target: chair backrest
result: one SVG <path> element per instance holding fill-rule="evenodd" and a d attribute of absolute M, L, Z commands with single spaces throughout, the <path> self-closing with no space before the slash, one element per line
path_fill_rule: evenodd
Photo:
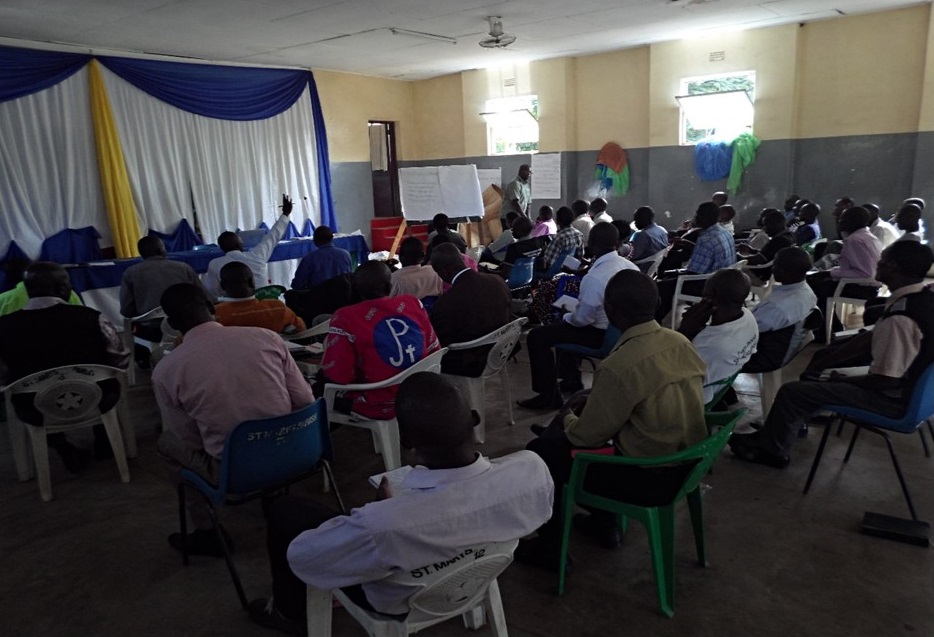
<path fill-rule="evenodd" d="M 527 285 L 533 280 L 534 260 L 532 257 L 519 257 L 511 267 L 507 281 L 507 284 L 510 289 L 513 289 Z"/>
<path fill-rule="evenodd" d="M 907 423 L 908 431 L 912 431 L 916 428 L 916 424 L 934 416 L 934 363 L 924 370 L 914 386 L 906 414 L 902 420 Z"/>
<path fill-rule="evenodd" d="M 739 370 L 728 377 L 704 385 L 704 387 L 716 387 L 716 391 L 710 401 L 705 405 L 705 409 L 709 409 L 715 406 L 724 396 L 728 390 L 734 383 L 739 373 Z"/>
<path fill-rule="evenodd" d="M 4 395 L 9 396 L 25 393 L 34 393 L 34 406 L 43 416 L 43 423 L 49 425 L 77 423 L 100 416 L 99 402 L 103 393 L 97 383 L 109 379 L 118 379 L 124 370 L 102 365 L 69 365 L 42 371 L 24 377 L 4 388 Z"/>
<path fill-rule="evenodd" d="M 645 264 L 648 263 L 649 265 L 645 272 L 646 275 L 652 278 L 655 278 L 658 269 L 662 261 L 669 251 L 669 247 L 666 247 L 661 250 L 649 256 L 634 262 L 637 265 Z"/>
<path fill-rule="evenodd" d="M 330 319 L 328 319 L 310 328 L 303 331 L 290 334 L 280 334 L 284 341 L 297 341 L 314 338 L 314 337 L 326 335 L 329 329 Z"/>
<path fill-rule="evenodd" d="M 506 363 L 514 349 L 521 336 L 522 326 L 529 321 L 527 318 L 522 317 L 497 330 L 489 335 L 491 337 L 498 335 L 493 346 L 488 353 L 486 366 L 482 376 L 488 376 L 499 372 Z"/>
<path fill-rule="evenodd" d="M 218 491 L 222 494 L 245 494 L 270 488 L 313 470 L 322 459 L 331 459 L 332 455 L 326 407 L 322 398 L 306 407 L 286 415 L 243 422 L 232 431 L 225 444 L 222 456 Z"/>
<path fill-rule="evenodd" d="M 518 539 L 506 542 L 490 543 L 464 549 L 447 560 L 390 576 L 387 581 L 399 586 L 408 586 L 417 590 L 408 600 L 411 610 L 407 619 L 409 625 L 463 614 L 479 603 L 491 584 L 511 563 Z"/>
<path fill-rule="evenodd" d="M 543 274 L 543 278 L 553 278 L 560 272 L 566 258 L 574 256 L 577 252 L 577 248 L 570 248 L 559 253 L 555 260 Z"/>
<path fill-rule="evenodd" d="M 266 285 L 255 290 L 255 298 L 261 300 L 277 300 L 286 290 L 285 286 L 277 285 Z"/>

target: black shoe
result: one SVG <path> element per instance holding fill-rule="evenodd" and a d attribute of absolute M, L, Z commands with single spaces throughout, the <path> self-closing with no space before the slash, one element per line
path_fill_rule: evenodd
<path fill-rule="evenodd" d="M 530 427 L 531 432 L 536 436 L 539 437 L 546 431 L 547 427 L 543 425 L 537 424 L 532 424 Z"/>
<path fill-rule="evenodd" d="M 86 469 L 90 463 L 90 455 L 87 451 L 80 449 L 70 443 L 66 442 L 53 447 L 59 455 L 66 469 L 72 473 L 80 473 Z"/>
<path fill-rule="evenodd" d="M 518 401 L 518 405 L 527 409 L 540 410 L 553 410 L 561 408 L 563 402 L 559 396 L 543 394 L 539 394 L 534 397 L 526 400 Z"/>
<path fill-rule="evenodd" d="M 273 597 L 268 599 L 257 599 L 249 603 L 248 609 L 251 620 L 255 623 L 267 628 L 274 629 L 291 635 L 302 636 L 306 635 L 306 623 L 303 621 L 295 620 L 285 617 L 275 606 Z"/>
<path fill-rule="evenodd" d="M 556 573 L 559 571 L 560 545 L 547 541 L 540 537 L 520 541 L 514 553 L 515 560 L 524 564 Z M 566 571 L 570 572 L 572 565 L 572 559 L 568 553 Z"/>
<path fill-rule="evenodd" d="M 198 529 L 188 535 L 187 540 L 187 544 L 188 554 L 196 556 L 224 557 L 223 547 L 221 546 L 213 529 L 209 530 Z M 183 537 L 181 533 L 171 533 L 168 539 L 169 544 L 178 551 L 183 551 Z M 225 529 L 221 528 L 221 531 L 231 554 L 234 554 L 234 546 L 231 538 Z"/>
<path fill-rule="evenodd" d="M 744 461 L 768 466 L 779 469 L 786 468 L 791 460 L 787 457 L 773 454 L 764 450 L 757 445 L 741 442 L 734 443 L 731 436 L 730 445 L 731 450 L 736 457 Z"/>
<path fill-rule="evenodd" d="M 559 391 L 562 393 L 574 393 L 583 390 L 584 386 L 582 382 L 578 380 L 562 380 L 559 384 Z"/>
<path fill-rule="evenodd" d="M 619 547 L 622 540 L 620 530 L 616 523 L 609 518 L 610 525 L 605 524 L 608 520 L 602 516 L 583 513 L 578 513 L 573 516 L 573 524 L 574 528 L 590 538 L 603 547 L 611 550 Z"/>

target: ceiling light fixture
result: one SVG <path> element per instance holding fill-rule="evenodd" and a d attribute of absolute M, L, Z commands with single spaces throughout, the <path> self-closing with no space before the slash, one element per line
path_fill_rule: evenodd
<path fill-rule="evenodd" d="M 388 28 L 393 35 L 402 35 L 415 37 L 454 45 L 458 44 L 456 38 L 441 35 L 405 29 L 399 28 Z"/>

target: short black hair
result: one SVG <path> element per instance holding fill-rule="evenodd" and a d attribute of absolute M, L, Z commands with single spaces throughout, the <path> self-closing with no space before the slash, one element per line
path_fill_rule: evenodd
<path fill-rule="evenodd" d="M 531 233 L 533 226 L 531 220 L 524 216 L 521 216 L 513 223 L 511 228 L 514 238 L 519 239 L 527 237 Z"/>
<path fill-rule="evenodd" d="M 900 271 L 909 277 L 920 280 L 924 278 L 934 262 L 934 254 L 928 246 L 916 241 L 896 241 L 883 251 L 885 258 L 897 264 Z"/>
<path fill-rule="evenodd" d="M 719 217 L 720 208 L 717 204 L 711 201 L 700 203 L 696 211 L 695 216 L 700 227 L 708 227 L 716 223 Z"/>
<path fill-rule="evenodd" d="M 321 225 L 316 227 L 313 234 L 313 241 L 316 246 L 326 245 L 332 242 L 334 237 L 333 231 L 327 226 Z"/>
<path fill-rule="evenodd" d="M 559 226 L 564 227 L 570 226 L 574 219 L 574 214 L 572 210 L 565 206 L 561 206 L 556 212 L 555 218 Z"/>
<path fill-rule="evenodd" d="M 399 252 L 399 258 L 403 265 L 408 264 L 413 264 L 421 261 L 425 254 L 424 246 L 421 240 L 413 235 L 403 240 L 400 245 Z"/>
<path fill-rule="evenodd" d="M 443 213 L 438 213 L 433 217 L 432 226 L 436 231 L 440 233 L 449 231 L 449 219 L 447 215 Z"/>
<path fill-rule="evenodd" d="M 580 199 L 573 201 L 570 208 L 575 218 L 583 215 L 589 212 L 590 208 L 590 205 L 587 201 Z"/>
<path fill-rule="evenodd" d="M 163 293 L 159 303 L 171 324 L 175 326 L 193 321 L 210 303 L 203 286 L 191 283 L 179 283 L 169 286 Z"/>

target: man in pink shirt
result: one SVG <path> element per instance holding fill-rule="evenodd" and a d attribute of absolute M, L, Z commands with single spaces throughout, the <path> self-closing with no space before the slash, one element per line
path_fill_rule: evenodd
<path fill-rule="evenodd" d="M 226 327 L 214 321 L 214 308 L 201 287 L 193 284 L 177 284 L 168 288 L 161 297 L 161 305 L 171 326 L 183 334 L 184 341 L 159 363 L 152 376 L 154 394 L 162 416 L 163 430 L 157 445 L 160 455 L 173 465 L 194 471 L 211 483 L 217 483 L 224 444 L 230 432 L 243 421 L 285 415 L 310 404 L 314 399 L 311 387 L 299 371 L 280 336 L 267 329 L 255 327 Z M 189 554 L 222 556 L 223 552 L 213 532 L 210 516 L 201 498 L 187 498 L 189 515 L 196 530 L 188 536 Z M 168 542 L 180 551 L 182 544 L 181 533 L 172 533 Z"/>
<path fill-rule="evenodd" d="M 838 282 L 842 279 L 873 279 L 882 249 L 879 239 L 874 236 L 869 229 L 871 215 L 864 207 L 854 206 L 846 209 L 840 214 L 839 229 L 844 241 L 837 266 L 827 271 L 819 272 L 807 278 L 808 282 L 817 297 L 817 307 L 825 312 L 826 300 L 834 295 Z M 849 284 L 844 291 L 849 298 L 874 299 L 879 288 L 875 285 L 859 285 Z M 833 332 L 840 331 L 843 326 L 835 314 L 833 318 Z M 825 339 L 822 326 L 815 335 L 819 341 Z"/>
<path fill-rule="evenodd" d="M 557 232 L 557 223 L 553 220 L 554 212 L 552 206 L 542 206 L 540 210 L 534 226 L 529 236 L 534 238 L 535 237 L 555 235 Z"/>

